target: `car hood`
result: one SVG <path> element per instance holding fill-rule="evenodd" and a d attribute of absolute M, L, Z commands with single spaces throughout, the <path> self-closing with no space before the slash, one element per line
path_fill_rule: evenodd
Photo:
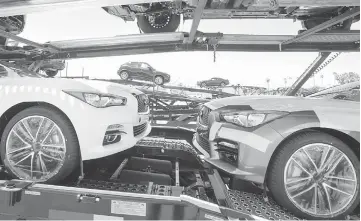
<path fill-rule="evenodd" d="M 54 88 L 59 90 L 68 91 L 86 92 L 93 93 L 101 93 L 117 95 L 132 94 L 142 94 L 142 92 L 132 87 L 110 82 L 95 80 L 73 79 L 51 78 L 39 78 L 23 77 L 21 78 L 11 78 L 5 79 L 5 85 L 22 86 L 32 86 L 44 88 Z M 0 80 L 0 84 L 2 83 Z"/>
<path fill-rule="evenodd" d="M 310 110 L 314 109 L 318 107 L 322 108 L 339 109 L 360 109 L 360 105 L 359 102 L 354 102 L 350 101 L 329 99 L 317 98 L 309 98 L 286 96 L 235 96 L 233 97 L 223 98 L 212 101 L 206 104 L 206 106 L 212 109 L 217 109 L 228 106 L 243 106 L 241 105 L 249 106 L 255 110 L 264 110 L 287 111 L 299 111 Z"/>

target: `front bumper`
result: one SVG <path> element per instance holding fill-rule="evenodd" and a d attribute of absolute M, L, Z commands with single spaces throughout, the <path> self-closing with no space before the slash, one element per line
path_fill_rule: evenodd
<path fill-rule="evenodd" d="M 150 133 L 151 129 L 149 118 L 149 113 L 145 114 L 138 114 L 138 119 L 137 123 L 133 122 L 130 123 L 122 120 L 116 120 L 113 118 L 94 120 L 96 122 L 92 122 L 94 126 L 89 130 L 88 139 L 82 139 L 81 147 L 82 155 L 82 159 L 85 160 L 95 159 L 115 154 L 126 150 L 132 147 L 140 140 L 145 137 Z M 121 125 L 121 137 L 120 141 L 113 144 L 104 145 L 104 139 L 107 128 L 111 125 L 117 125 L 115 124 Z"/>
<path fill-rule="evenodd" d="M 79 143 L 82 160 L 88 160 L 101 158 L 124 151 L 132 147 L 141 139 L 148 135 L 151 131 L 151 127 L 149 117 L 149 107 L 147 112 L 141 113 L 138 112 L 139 106 L 136 97 L 127 96 L 128 101 L 126 106 L 117 106 L 105 108 L 95 108 L 69 95 L 64 95 L 64 102 L 59 105 L 60 109 L 66 114 L 74 126 Z M 120 129 L 121 135 L 121 139 L 115 143 L 108 144 L 104 144 L 106 134 L 109 130 L 109 127 L 115 125 Z"/>
<path fill-rule="evenodd" d="M 209 128 L 208 146 L 199 142 L 198 133 L 194 135 L 193 144 L 204 156 L 204 160 L 215 167 L 231 175 L 241 179 L 252 181 L 252 182 L 263 183 L 267 169 L 269 161 L 277 144 L 282 138 L 277 132 L 267 125 L 265 125 L 252 131 L 227 123 L 214 122 Z M 218 144 L 223 141 L 234 144 L 236 148 L 233 154 L 229 154 L 228 152 L 220 151 L 222 150 Z M 230 156 L 235 156 L 235 160 L 230 160 L 229 157 Z"/>

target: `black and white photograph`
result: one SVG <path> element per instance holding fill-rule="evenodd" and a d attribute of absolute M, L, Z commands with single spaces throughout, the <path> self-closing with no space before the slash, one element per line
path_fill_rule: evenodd
<path fill-rule="evenodd" d="M 360 220 L 360 0 L 0 0 L 0 220 L 285 220 Z"/>

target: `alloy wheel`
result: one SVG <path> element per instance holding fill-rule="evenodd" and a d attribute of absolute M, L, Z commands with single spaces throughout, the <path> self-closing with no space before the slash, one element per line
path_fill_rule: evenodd
<path fill-rule="evenodd" d="M 162 77 L 158 76 L 154 79 L 154 80 L 156 84 L 160 85 L 164 82 L 163 81 Z"/>
<path fill-rule="evenodd" d="M 14 125 L 9 134 L 6 141 L 6 155 L 5 159 L 8 163 L 11 171 L 17 176 L 22 179 L 40 182 L 41 181 L 45 181 L 57 174 L 60 169 L 64 164 L 66 151 L 66 140 L 59 126 L 54 122 L 48 118 L 41 116 L 29 116 L 19 121 Z"/>
<path fill-rule="evenodd" d="M 353 199 L 356 193 L 358 184 L 355 169 L 350 160 L 341 150 L 331 145 L 320 143 L 315 143 L 304 146 L 298 150 L 291 156 L 286 165 L 284 172 L 284 184 L 287 195 L 293 204 L 301 211 L 317 217 L 333 217 L 338 215 L 351 205 Z"/>
<path fill-rule="evenodd" d="M 162 28 L 168 25 L 170 21 L 171 17 L 169 13 L 161 13 L 159 14 L 149 15 L 148 17 L 148 21 L 150 25 L 154 28 L 158 28 L 156 29 Z"/>
<path fill-rule="evenodd" d="M 124 80 L 128 78 L 128 73 L 126 72 L 122 72 L 120 76 L 122 80 L 123 79 Z"/>

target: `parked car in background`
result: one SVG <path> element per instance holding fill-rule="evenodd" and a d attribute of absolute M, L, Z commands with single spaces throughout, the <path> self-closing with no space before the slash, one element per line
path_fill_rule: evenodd
<path fill-rule="evenodd" d="M 223 87 L 227 85 L 229 85 L 229 80 L 217 77 L 215 77 L 208 80 L 205 80 L 197 82 L 197 85 L 201 87 L 201 88 L 210 87 Z"/>
<path fill-rule="evenodd" d="M 121 65 L 117 73 L 119 73 L 118 74 L 122 80 L 134 80 L 132 79 L 140 80 L 149 81 L 153 82 L 158 85 L 162 85 L 166 83 L 170 82 L 170 75 L 166 73 L 158 71 L 151 66 L 147 63 L 143 62 L 128 62 L 122 65 Z"/>
<path fill-rule="evenodd" d="M 275 96 L 236 96 L 227 98 L 215 100 L 205 104 L 199 112 L 197 132 L 194 137 L 193 144 L 204 156 L 205 161 L 229 175 L 233 180 L 237 179 L 249 181 L 266 187 L 277 203 L 293 213 L 298 217 L 308 219 L 331 219 L 342 220 L 356 208 L 360 201 L 360 164 L 359 160 L 360 142 L 360 102 L 323 98 L 303 97 Z"/>
<path fill-rule="evenodd" d="M 131 148 L 141 139 L 148 135 L 151 129 L 149 118 L 148 96 L 138 90 L 123 85 L 93 80 L 52 78 L 47 78 L 35 73 L 11 69 L 0 66 L 0 105 L 0 148 L 1 164 L 5 166 L 9 175 L 15 178 L 38 182 L 56 183 L 64 179 L 78 167 L 81 161 L 102 158 Z"/>

